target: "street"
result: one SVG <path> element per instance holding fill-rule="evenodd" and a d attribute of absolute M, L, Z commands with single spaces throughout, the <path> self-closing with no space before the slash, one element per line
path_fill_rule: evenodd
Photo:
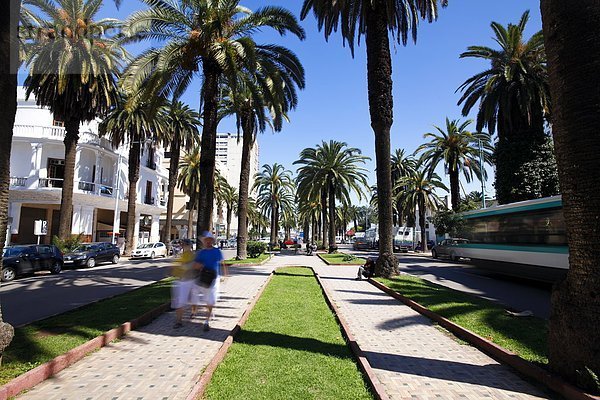
<path fill-rule="evenodd" d="M 550 300 L 551 288 L 549 284 L 541 283 L 494 274 L 468 264 L 468 262 L 453 262 L 449 260 L 435 259 L 428 256 L 411 253 L 404 254 L 397 253 L 400 271 L 416 276 L 434 283 L 494 301 L 503 305 L 513 311 L 532 311 L 535 316 L 548 319 L 550 311 Z M 377 251 L 353 251 L 350 245 L 340 245 L 340 250 L 358 256 L 366 257 L 371 256 L 377 257 Z"/>

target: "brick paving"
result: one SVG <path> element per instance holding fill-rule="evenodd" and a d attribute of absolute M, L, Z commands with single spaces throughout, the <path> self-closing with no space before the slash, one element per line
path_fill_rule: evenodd
<path fill-rule="evenodd" d="M 209 333 L 202 332 L 200 319 L 188 322 L 179 330 L 172 329 L 174 314 L 168 312 L 149 325 L 100 350 L 39 385 L 18 398 L 47 400 L 60 399 L 184 399 L 195 384 L 201 371 L 215 354 L 273 268 L 288 265 L 313 267 L 319 274 L 355 338 L 391 399 L 533 399 L 548 398 L 548 394 L 523 380 L 507 367 L 503 366 L 471 346 L 460 343 L 449 334 L 437 328 L 426 318 L 364 281 L 355 281 L 357 266 L 327 266 L 316 256 L 288 255 L 275 257 L 264 266 L 240 268 L 222 284 L 222 297 L 216 310 L 216 318 Z"/>

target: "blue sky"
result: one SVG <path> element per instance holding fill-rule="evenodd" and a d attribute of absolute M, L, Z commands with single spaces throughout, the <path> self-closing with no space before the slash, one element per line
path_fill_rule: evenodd
<path fill-rule="evenodd" d="M 392 49 L 394 93 L 394 122 L 391 133 L 392 148 L 403 148 L 412 153 L 423 141 L 423 133 L 434 131 L 433 125 L 444 126 L 445 118 L 463 118 L 457 103 L 459 96 L 455 91 L 467 78 L 489 67 L 483 60 L 459 59 L 459 54 L 472 45 L 494 46 L 490 24 L 493 20 L 503 24 L 518 22 L 524 10 L 530 10 L 530 18 L 526 32 L 527 38 L 542 28 L 538 0 L 450 0 L 447 8 L 441 9 L 438 20 L 431 24 L 424 22 L 420 24 L 417 44 L 410 43 L 405 47 L 396 44 Z M 298 55 L 306 70 L 306 89 L 299 94 L 299 108 L 290 114 L 290 120 L 281 133 L 274 134 L 268 131 L 260 136 L 260 164 L 279 162 L 295 172 L 293 164 L 302 149 L 330 139 L 345 141 L 349 146 L 361 148 L 363 153 L 373 159 L 367 166 L 371 183 L 375 185 L 374 140 L 368 111 L 365 50 L 364 44 L 356 48 L 354 60 L 348 47 L 343 47 L 340 35 L 334 35 L 326 42 L 322 33 L 317 30 L 315 18 L 311 15 L 301 22 L 308 36 L 303 42 L 292 36 L 280 37 L 269 32 L 259 33 L 255 39 L 260 43 L 277 43 L 288 47 Z M 144 6 L 136 0 L 126 0 L 119 10 L 115 9 L 111 1 L 107 0 L 101 16 L 123 18 Z M 247 0 L 240 3 L 254 10 L 265 5 L 275 5 L 285 7 L 299 16 L 302 0 Z M 183 99 L 197 110 L 199 103 L 199 81 L 194 83 Z M 219 131 L 235 132 L 235 120 L 225 120 L 219 127 Z M 490 168 L 490 176 L 486 185 L 488 192 L 493 190 L 493 172 Z M 465 186 L 467 191 L 480 189 L 479 181 Z M 448 180 L 440 167 L 439 173 L 447 184 Z"/>

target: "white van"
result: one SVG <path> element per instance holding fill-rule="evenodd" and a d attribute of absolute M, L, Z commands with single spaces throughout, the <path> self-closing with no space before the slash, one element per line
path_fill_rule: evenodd
<path fill-rule="evenodd" d="M 394 247 L 394 251 L 405 252 L 405 253 L 410 250 L 414 250 L 415 245 L 420 239 L 421 231 L 411 227 L 400 227 L 394 237 L 394 242 L 393 240 Z"/>

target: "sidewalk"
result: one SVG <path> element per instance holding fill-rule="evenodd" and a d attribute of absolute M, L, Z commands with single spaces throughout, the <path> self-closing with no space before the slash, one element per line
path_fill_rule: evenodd
<path fill-rule="evenodd" d="M 114 343 L 89 356 L 19 397 L 19 399 L 90 399 L 185 399 L 203 370 L 215 354 L 273 268 L 281 266 L 311 266 L 318 273 L 389 397 L 393 399 L 531 399 L 549 398 L 547 394 L 523 380 L 508 368 L 503 366 L 471 346 L 459 343 L 454 337 L 433 325 L 431 321 L 377 289 L 366 281 L 355 281 L 357 266 L 327 266 L 316 256 L 294 255 L 277 255 L 261 267 L 231 268 L 232 276 L 222 284 L 222 297 L 216 309 L 216 318 L 209 333 L 202 332 L 200 319 L 188 322 L 179 330 L 172 329 L 174 313 L 167 313 L 139 331 L 133 331 L 122 340 Z"/>
<path fill-rule="evenodd" d="M 190 322 L 185 321 L 182 328 L 173 330 L 174 312 L 166 313 L 148 325 L 130 333 L 121 340 L 110 344 L 21 395 L 17 399 L 40 400 L 66 399 L 71 400 L 130 400 L 185 399 L 196 383 L 201 372 L 214 356 L 251 301 L 270 274 L 272 266 L 255 267 L 237 267 L 229 269 L 231 276 L 221 284 L 221 297 L 214 311 L 215 317 L 209 332 L 202 332 L 202 319 L 197 318 Z"/>

